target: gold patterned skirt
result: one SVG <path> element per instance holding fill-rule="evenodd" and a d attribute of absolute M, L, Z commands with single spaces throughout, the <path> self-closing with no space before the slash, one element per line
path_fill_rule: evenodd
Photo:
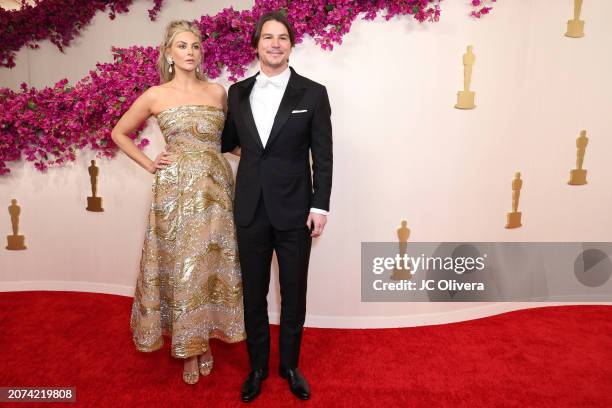
<path fill-rule="evenodd" d="M 230 166 L 222 154 L 215 150 L 183 151 L 178 146 L 174 150 L 176 159 L 172 165 L 157 172 L 153 190 L 153 198 L 145 238 L 131 316 L 131 326 L 134 342 L 138 351 L 149 352 L 162 348 L 164 335 L 171 336 L 171 354 L 177 358 L 186 358 L 208 352 L 210 337 L 229 342 L 245 340 L 242 290 L 233 215 L 233 178 Z"/>

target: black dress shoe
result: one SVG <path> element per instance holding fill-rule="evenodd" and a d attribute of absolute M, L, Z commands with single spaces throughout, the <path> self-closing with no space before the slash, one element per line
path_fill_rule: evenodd
<path fill-rule="evenodd" d="M 241 394 L 241 398 L 243 402 L 250 402 L 256 399 L 259 394 L 260 394 L 262 382 L 268 377 L 268 372 L 262 369 L 251 371 L 248 377 L 244 383 L 242 387 Z"/>
<path fill-rule="evenodd" d="M 294 395 L 300 399 L 304 400 L 308 400 L 310 397 L 310 388 L 306 380 L 300 371 L 296 368 L 291 369 L 287 369 L 279 368 L 279 374 L 282 378 L 287 379 L 291 391 Z"/>

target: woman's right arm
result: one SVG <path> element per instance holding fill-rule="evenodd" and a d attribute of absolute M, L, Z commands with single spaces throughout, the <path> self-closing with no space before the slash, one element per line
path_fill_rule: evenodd
<path fill-rule="evenodd" d="M 155 173 L 159 165 L 158 161 L 163 161 L 163 157 L 158 156 L 154 162 L 140 150 L 127 135 L 134 131 L 145 121 L 152 115 L 152 107 L 155 100 L 156 89 L 150 88 L 134 101 L 129 110 L 125 112 L 113 129 L 111 135 L 112 139 L 117 146 L 133 160 L 150 173 Z"/>

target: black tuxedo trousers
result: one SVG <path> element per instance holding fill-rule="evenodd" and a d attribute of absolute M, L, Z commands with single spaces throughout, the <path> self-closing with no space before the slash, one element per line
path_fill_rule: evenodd
<path fill-rule="evenodd" d="M 305 226 L 287 230 L 279 230 L 272 225 L 263 198 L 259 198 L 253 219 L 249 226 L 237 226 L 238 249 L 241 263 L 247 345 L 252 369 L 268 369 L 270 349 L 270 340 L 267 297 L 270 279 L 273 250 L 278 259 L 281 302 L 280 333 L 279 339 L 280 366 L 284 368 L 294 368 L 298 367 L 301 340 L 306 310 L 306 295 L 308 266 L 311 247 L 311 238 L 309 229 Z"/>

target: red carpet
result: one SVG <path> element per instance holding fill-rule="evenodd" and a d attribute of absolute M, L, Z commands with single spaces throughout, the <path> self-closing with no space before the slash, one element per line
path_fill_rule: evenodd
<path fill-rule="evenodd" d="M 303 403 L 291 395 L 286 384 L 276 375 L 278 329 L 274 326 L 270 377 L 265 381 L 262 394 L 251 407 L 288 406 L 334 406 L 499 407 L 612 407 L 612 306 L 564 306 L 526 310 L 454 324 L 413 328 L 365 330 L 305 329 L 301 366 L 312 387 L 312 399 Z M 245 343 L 229 345 L 212 341 L 215 367 L 210 377 L 202 377 L 196 386 L 184 385 L 181 379 L 182 362 L 170 357 L 168 347 L 151 354 L 138 353 L 133 347 L 128 324 L 132 298 L 108 295 L 62 292 L 0 293 L 0 343 L 1 357 L 0 386 L 76 386 L 78 403 L 63 406 L 108 407 L 160 406 L 199 407 L 247 406 L 239 401 L 240 386 L 248 371 Z M 1 406 L 54 406 L 50 403 L 31 404 L 1 404 Z"/>

